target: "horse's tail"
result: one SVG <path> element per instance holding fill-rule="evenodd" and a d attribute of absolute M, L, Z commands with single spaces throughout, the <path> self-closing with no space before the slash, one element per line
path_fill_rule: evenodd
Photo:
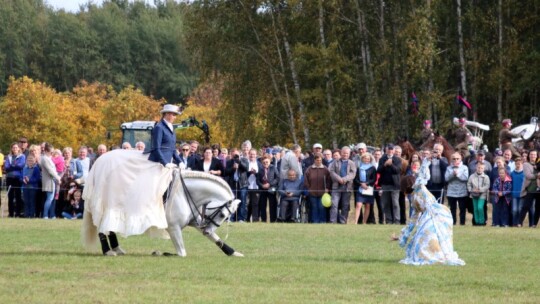
<path fill-rule="evenodd" d="M 97 248 L 97 244 L 98 236 L 97 227 L 93 224 L 92 213 L 88 212 L 88 209 L 85 208 L 83 218 L 83 222 L 81 230 L 81 236 L 84 247 L 88 250 L 94 250 Z"/>

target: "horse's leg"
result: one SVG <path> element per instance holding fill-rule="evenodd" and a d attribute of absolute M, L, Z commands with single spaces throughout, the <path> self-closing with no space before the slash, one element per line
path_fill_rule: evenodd
<path fill-rule="evenodd" d="M 111 256 L 115 256 L 117 255 L 116 252 L 112 251 L 109 245 L 108 239 L 106 235 L 102 233 L 99 233 L 99 237 L 103 254 L 104 255 Z"/>
<path fill-rule="evenodd" d="M 170 223 L 167 229 L 167 230 L 169 234 L 174 245 L 178 255 L 184 257 L 186 256 L 186 252 L 184 244 L 183 237 L 181 229 L 179 225 L 170 225 Z"/>
<path fill-rule="evenodd" d="M 113 251 L 118 255 L 125 255 L 126 253 L 119 245 L 117 237 L 115 233 L 113 232 L 109 232 L 109 234 L 108 239 L 109 237 L 110 246 L 111 246 Z"/>
<path fill-rule="evenodd" d="M 231 247 L 226 244 L 216 233 L 212 231 L 212 229 L 201 230 L 200 228 L 196 227 L 198 230 L 210 240 L 216 244 L 225 254 L 229 256 L 243 257 L 245 256 L 241 253 L 236 251 Z"/>

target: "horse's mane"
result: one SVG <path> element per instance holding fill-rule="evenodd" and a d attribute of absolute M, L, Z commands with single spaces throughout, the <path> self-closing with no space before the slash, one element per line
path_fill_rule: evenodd
<path fill-rule="evenodd" d="M 232 196 L 232 190 L 230 190 L 230 186 L 228 184 L 223 178 L 207 173 L 201 171 L 185 170 L 181 170 L 182 177 L 187 179 L 192 178 L 206 179 L 209 180 L 216 182 L 230 191 L 230 192 Z"/>
<path fill-rule="evenodd" d="M 410 160 L 411 159 L 413 154 L 417 152 L 416 151 L 413 145 L 408 141 L 403 141 L 397 144 L 402 148 L 402 155 L 406 160 Z"/>

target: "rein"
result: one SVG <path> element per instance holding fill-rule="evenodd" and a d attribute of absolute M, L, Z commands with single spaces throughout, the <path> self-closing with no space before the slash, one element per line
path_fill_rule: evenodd
<path fill-rule="evenodd" d="M 190 208 L 192 215 L 196 220 L 198 228 L 202 229 L 206 227 L 210 222 L 217 227 L 221 227 L 221 224 L 218 224 L 215 220 L 216 217 L 223 208 L 226 208 L 229 212 L 229 214 L 232 214 L 228 206 L 232 201 L 232 200 L 227 201 L 221 205 L 216 207 L 210 208 L 206 208 L 206 210 L 215 210 L 211 214 L 207 216 L 199 211 L 199 208 L 196 206 L 189 190 L 180 171 L 176 171 L 180 177 L 180 180 L 182 184 L 182 187 L 186 195 L 186 199 Z M 201 219 L 199 221 L 196 219 Z M 169 195 L 170 197 L 170 190 Z"/>

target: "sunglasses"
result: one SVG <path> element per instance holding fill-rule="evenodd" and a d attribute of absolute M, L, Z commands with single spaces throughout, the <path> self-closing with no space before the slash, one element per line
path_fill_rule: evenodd
<path fill-rule="evenodd" d="M 182 151 L 189 151 L 191 149 L 182 149 Z"/>

